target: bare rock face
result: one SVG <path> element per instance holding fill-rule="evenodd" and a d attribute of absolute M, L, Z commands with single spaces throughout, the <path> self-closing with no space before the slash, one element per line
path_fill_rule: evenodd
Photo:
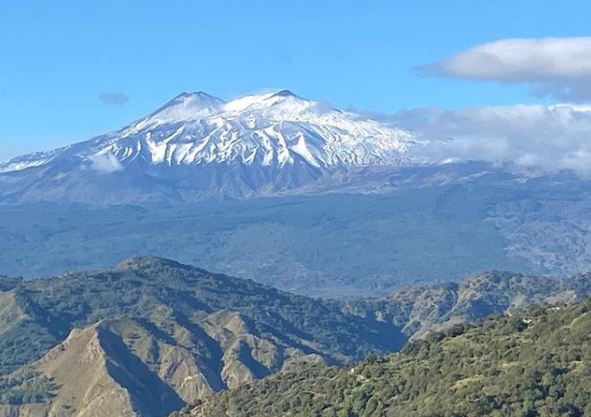
<path fill-rule="evenodd" d="M 173 390 L 162 381 L 155 377 L 143 363 L 128 349 L 119 336 L 111 331 L 108 327 L 101 323 L 82 330 L 74 330 L 64 342 L 53 349 L 33 367 L 52 379 L 57 387 L 54 398 L 48 405 L 48 417 L 78 416 L 83 417 L 96 417 L 108 415 L 134 416 L 138 415 L 155 416 L 163 415 L 172 411 L 183 403 Z"/>

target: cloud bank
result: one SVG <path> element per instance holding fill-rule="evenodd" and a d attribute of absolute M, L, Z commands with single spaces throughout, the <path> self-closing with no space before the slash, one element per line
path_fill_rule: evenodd
<path fill-rule="evenodd" d="M 510 163 L 522 168 L 547 171 L 572 170 L 586 177 L 591 175 L 591 106 L 559 105 L 550 106 L 534 105 L 519 105 L 499 107 L 480 107 L 449 110 L 441 108 L 429 108 L 400 111 L 393 116 L 394 123 L 413 132 L 427 141 L 428 145 L 419 151 L 424 156 L 440 160 L 455 160 L 459 161 L 476 160 L 501 164 Z"/>
<path fill-rule="evenodd" d="M 547 96 L 563 101 L 582 101 L 591 99 L 591 36 L 571 38 L 508 39 L 477 45 L 444 60 L 416 68 L 417 73 L 424 75 L 436 75 L 476 81 L 493 81 L 511 84 L 524 83 L 530 85 L 532 94 L 540 97 Z"/>
<path fill-rule="evenodd" d="M 121 106 L 127 104 L 130 98 L 125 94 L 117 92 L 106 92 L 99 95 L 99 98 L 103 104 L 110 106 Z"/>

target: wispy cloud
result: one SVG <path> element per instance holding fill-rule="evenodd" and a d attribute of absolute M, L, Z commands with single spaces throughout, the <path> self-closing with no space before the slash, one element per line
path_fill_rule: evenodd
<path fill-rule="evenodd" d="M 278 50 L 274 54 L 277 60 L 281 63 L 286 65 L 290 65 L 294 63 L 295 59 L 293 55 L 287 52 L 282 50 Z"/>
<path fill-rule="evenodd" d="M 412 131 L 430 143 L 420 151 L 423 155 L 440 160 L 477 160 L 495 163 L 511 163 L 523 168 L 550 171 L 569 169 L 586 176 L 591 175 L 591 107 L 568 105 L 545 106 L 539 105 L 518 105 L 499 107 L 480 107 L 449 110 L 438 108 L 428 108 L 402 111 L 393 115 L 394 122 L 402 127 Z"/>
<path fill-rule="evenodd" d="M 537 96 L 548 96 L 561 100 L 591 100 L 591 36 L 570 38 L 506 39 L 478 45 L 438 62 L 416 68 L 417 73 L 423 75 L 436 75 L 478 81 L 495 81 L 503 83 L 524 83 L 530 85 L 532 93 Z"/>
<path fill-rule="evenodd" d="M 99 95 L 99 98 L 103 104 L 110 106 L 121 106 L 127 104 L 130 98 L 125 94 L 120 92 L 104 92 Z"/>
<path fill-rule="evenodd" d="M 91 163 L 91 168 L 96 171 L 102 173 L 111 173 L 123 170 L 124 168 L 122 165 L 112 153 L 109 152 L 105 154 L 100 153 L 90 156 L 89 159 Z"/>

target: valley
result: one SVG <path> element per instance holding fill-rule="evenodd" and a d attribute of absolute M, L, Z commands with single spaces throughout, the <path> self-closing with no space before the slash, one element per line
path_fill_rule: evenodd
<path fill-rule="evenodd" d="M 0 417 L 591 417 L 591 36 L 587 36 L 591 2 L 509 1 L 484 2 L 388 1 L 363 2 L 321 1 L 33 1 L 3 1 L 0 18 Z"/>
<path fill-rule="evenodd" d="M 345 372 L 331 367 L 347 365 L 369 357 L 385 357 L 395 352 L 411 350 L 440 333 L 446 334 L 496 315 L 502 322 L 534 305 L 563 305 L 577 302 L 591 295 L 589 274 L 560 279 L 538 277 L 506 272 L 482 273 L 457 283 L 407 287 L 386 296 L 345 301 L 313 299 L 280 291 L 253 281 L 208 272 L 202 269 L 155 257 L 140 257 L 126 260 L 111 268 L 90 272 L 69 273 L 50 278 L 29 280 L 0 278 L 0 417 L 53 417 L 121 415 L 137 417 L 163 417 L 193 404 L 205 404 L 218 414 L 215 392 L 229 390 L 227 395 L 241 395 L 242 389 L 256 389 L 252 382 L 262 379 L 273 385 L 277 374 L 290 380 L 296 375 L 302 375 L 313 384 L 316 372 Z M 264 394 L 260 393 L 249 407 L 257 407 Z M 297 383 L 290 383 L 289 395 L 299 388 Z"/>
<path fill-rule="evenodd" d="M 585 272 L 591 268 L 591 259 L 588 254 L 588 220 L 586 215 L 591 196 L 580 180 L 551 177 L 520 183 L 492 174 L 476 179 L 440 185 L 424 185 L 376 194 L 322 194 L 239 200 L 210 201 L 191 204 L 165 205 L 94 205 L 55 203 L 41 203 L 22 205 L 0 205 L 0 271 L 11 276 L 40 277 L 68 271 L 77 271 L 108 267 L 126 257 L 147 254 L 175 259 L 211 270 L 251 279 L 285 290 L 314 297 L 344 298 L 382 295 L 409 284 L 454 281 L 485 270 L 504 270 L 541 275 L 562 276 Z"/>

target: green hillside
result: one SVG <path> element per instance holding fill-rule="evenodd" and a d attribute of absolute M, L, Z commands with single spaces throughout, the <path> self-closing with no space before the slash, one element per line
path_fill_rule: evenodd
<path fill-rule="evenodd" d="M 142 257 L 126 261 L 111 269 L 90 273 L 75 273 L 42 280 L 3 280 L 0 295 L 0 416 L 15 415 L 12 409 L 3 410 L 1 404 L 22 406 L 33 404 L 56 416 L 82 415 L 77 410 L 91 410 L 97 399 L 109 395 L 122 399 L 120 403 L 103 402 L 99 411 L 105 416 L 118 407 L 140 416 L 164 416 L 173 410 L 218 391 L 264 377 L 291 364 L 302 362 L 341 363 L 365 356 L 369 351 L 386 352 L 400 349 L 407 339 L 395 325 L 341 312 L 341 306 L 283 292 L 251 281 L 210 273 L 201 269 L 158 258 Z M 21 407 L 18 415 L 31 415 Z"/>
<path fill-rule="evenodd" d="M 432 330 L 457 332 L 459 323 L 480 321 L 490 315 L 516 312 L 533 303 L 549 304 L 573 302 L 591 293 L 589 274 L 556 279 L 501 272 L 482 273 L 460 282 L 430 286 L 412 286 L 384 297 L 351 301 L 320 300 L 289 294 L 255 282 L 214 273 L 153 256 L 126 260 L 113 268 L 94 272 L 72 273 L 40 280 L 0 278 L 0 417 L 59 417 L 121 415 L 136 417 L 164 417 L 186 405 L 205 400 L 219 391 L 232 390 L 266 377 L 272 385 L 276 374 L 287 384 L 279 387 L 278 398 L 300 388 L 293 382 L 327 374 L 345 390 L 350 382 L 347 372 L 329 366 L 347 364 L 374 354 L 383 355 L 398 351 L 410 340 L 417 340 L 401 357 L 408 358 L 410 352 L 421 353 L 430 369 L 440 364 L 430 358 L 432 346 L 420 341 Z M 392 372 L 412 385 L 435 376 L 414 370 L 411 358 L 401 362 L 394 358 L 387 362 L 373 360 L 371 366 L 385 366 L 379 373 Z M 259 412 L 255 401 L 239 408 Z M 452 375 L 446 367 L 441 375 Z M 408 367 L 398 367 L 408 361 Z"/>
<path fill-rule="evenodd" d="M 522 316 L 504 316 L 489 319 L 477 327 L 457 326 L 445 333 L 433 333 L 424 340 L 410 343 L 402 352 L 382 359 L 374 358 L 343 368 L 315 365 L 296 367 L 261 381 L 219 394 L 191 409 L 186 410 L 180 415 L 197 417 L 314 416 L 338 417 L 385 416 L 447 417 L 474 416 L 517 416 L 522 417 L 549 416 L 591 416 L 591 300 L 565 307 L 533 308 Z"/>

